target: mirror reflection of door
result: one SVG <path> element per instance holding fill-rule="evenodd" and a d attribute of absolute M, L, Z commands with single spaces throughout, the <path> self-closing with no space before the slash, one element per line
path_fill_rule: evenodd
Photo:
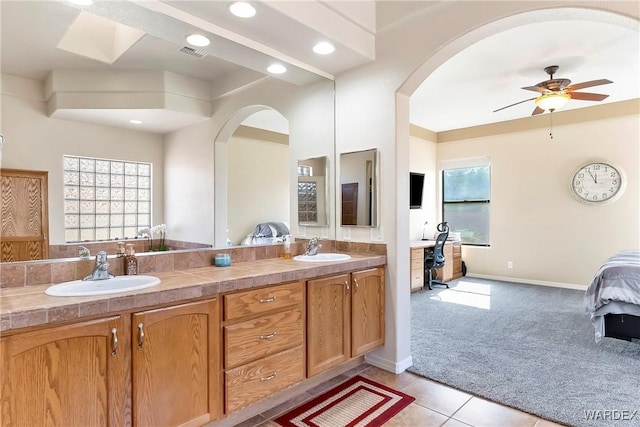
<path fill-rule="evenodd" d="M 9 262 L 47 259 L 49 255 L 48 226 L 48 199 L 47 172 L 9 169 L 1 169 L 0 173 L 1 200 L 1 228 L 0 232 L 1 248 L 1 262 Z"/>
<path fill-rule="evenodd" d="M 340 153 L 340 180 L 342 193 L 341 198 L 341 226 L 378 227 L 377 179 L 377 149 L 371 149 L 357 152 Z"/>
<path fill-rule="evenodd" d="M 358 182 L 354 183 L 350 183 L 342 184 L 342 225 L 357 225 L 358 197 Z"/>

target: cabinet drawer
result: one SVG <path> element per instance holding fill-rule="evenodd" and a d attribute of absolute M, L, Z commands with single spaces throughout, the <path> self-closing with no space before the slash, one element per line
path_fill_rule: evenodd
<path fill-rule="evenodd" d="M 260 317 L 256 319 L 224 327 L 225 349 L 225 365 L 227 369 L 234 368 L 246 363 L 303 344 L 304 322 L 302 308 L 294 309 Z"/>
<path fill-rule="evenodd" d="M 454 245 L 446 243 L 444 247 L 443 252 L 445 256 L 446 257 L 450 257 L 453 253 L 453 246 Z"/>
<path fill-rule="evenodd" d="M 411 259 L 413 260 L 417 259 L 422 260 L 424 257 L 424 249 L 422 248 L 418 248 L 420 249 L 412 249 L 411 252 Z"/>
<path fill-rule="evenodd" d="M 297 347 L 237 368 L 226 372 L 225 376 L 226 398 L 226 412 L 230 413 L 250 404 L 265 398 L 304 379 L 304 355 L 302 346 Z"/>
<path fill-rule="evenodd" d="M 423 269 L 424 267 L 424 261 L 421 257 L 421 259 L 412 259 L 411 262 L 411 268 L 412 270 L 416 270 Z"/>
<path fill-rule="evenodd" d="M 302 303 L 303 299 L 303 282 L 295 282 L 295 283 L 273 286 L 227 295 L 224 296 L 224 319 L 229 320 L 238 319 L 247 316 L 261 313 Z"/>
<path fill-rule="evenodd" d="M 422 270 L 412 270 L 411 273 L 411 290 L 420 289 L 424 286 L 424 271 Z"/>

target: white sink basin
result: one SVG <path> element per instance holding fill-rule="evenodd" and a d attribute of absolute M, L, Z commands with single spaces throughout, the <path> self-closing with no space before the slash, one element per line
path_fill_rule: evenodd
<path fill-rule="evenodd" d="M 91 281 L 86 281 L 78 280 L 66 282 L 51 286 L 46 289 L 45 293 L 52 296 L 83 296 L 100 295 L 116 293 L 142 289 L 154 286 L 161 282 L 159 278 L 153 276 L 139 275 L 128 275 L 114 277 L 110 279 Z"/>
<path fill-rule="evenodd" d="M 299 255 L 292 258 L 297 261 L 312 262 L 324 262 L 339 261 L 343 261 L 351 259 L 351 255 L 336 253 L 319 253 L 316 255 L 309 256 L 305 255 Z"/>

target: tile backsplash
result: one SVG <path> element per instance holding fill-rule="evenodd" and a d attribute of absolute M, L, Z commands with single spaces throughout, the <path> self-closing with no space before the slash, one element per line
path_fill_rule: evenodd
<path fill-rule="evenodd" d="M 227 253 L 231 255 L 232 263 L 282 257 L 283 253 L 283 244 L 276 245 L 231 247 L 220 249 L 207 248 L 183 249 L 160 252 L 149 252 L 137 254 L 138 260 L 138 270 L 140 274 L 146 274 L 210 266 L 214 265 L 215 255 L 219 253 Z M 90 274 L 95 264 L 95 259 L 81 260 L 76 256 L 75 258 L 58 259 L 5 263 L 0 263 L 0 288 L 19 287 L 56 283 L 80 279 Z M 323 240 L 320 252 L 344 252 L 377 254 L 382 255 L 386 254 L 386 244 L 380 243 L 352 242 L 329 240 Z M 110 272 L 116 276 L 124 274 L 124 268 L 122 260 L 111 254 L 108 259 L 110 266 Z M 301 254 L 305 251 L 306 240 L 298 239 L 291 246 L 293 256 Z M 92 249 L 92 255 L 96 254 Z"/>

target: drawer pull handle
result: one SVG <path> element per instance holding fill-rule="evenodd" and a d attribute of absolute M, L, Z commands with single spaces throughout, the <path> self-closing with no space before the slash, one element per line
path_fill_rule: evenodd
<path fill-rule="evenodd" d="M 277 332 L 274 331 L 273 333 L 266 335 L 262 335 L 258 338 L 265 340 L 263 339 L 271 339 L 277 336 Z"/>
<path fill-rule="evenodd" d="M 145 338 L 143 327 L 144 326 L 142 322 L 138 324 L 139 333 L 138 338 L 139 342 L 138 345 L 138 349 L 141 350 L 143 349 Z"/>
<path fill-rule="evenodd" d="M 277 297 L 275 296 L 272 297 L 258 300 L 261 303 L 267 303 L 276 301 Z"/>
<path fill-rule="evenodd" d="M 113 356 L 117 356 L 118 352 L 118 344 L 117 331 L 116 327 L 111 329 L 112 339 L 112 350 L 111 355 Z"/>
<path fill-rule="evenodd" d="M 345 281 L 344 283 L 346 288 L 345 289 L 345 295 L 348 295 L 350 291 L 350 286 L 348 282 L 349 281 Z"/>
<path fill-rule="evenodd" d="M 269 381 L 275 378 L 277 374 L 278 373 L 274 371 L 272 374 L 266 377 L 262 377 L 260 380 L 261 382 L 268 381 Z"/>
<path fill-rule="evenodd" d="M 359 285 L 357 279 L 354 279 L 355 287 L 355 291 L 356 293 L 359 287 Z"/>

